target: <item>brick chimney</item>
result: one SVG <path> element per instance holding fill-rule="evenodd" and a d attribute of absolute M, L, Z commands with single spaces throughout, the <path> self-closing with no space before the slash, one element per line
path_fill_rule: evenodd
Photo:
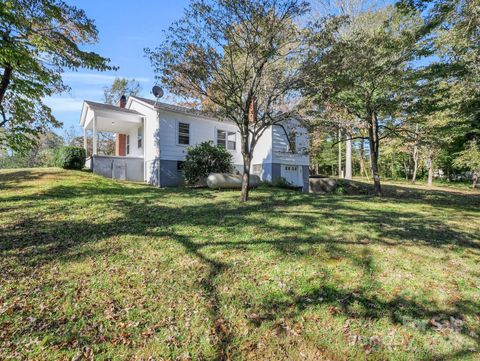
<path fill-rule="evenodd" d="M 251 123 L 256 123 L 257 121 L 257 106 L 255 97 L 252 97 L 251 102 L 249 108 L 249 112 L 248 116 L 250 124 Z"/>
<path fill-rule="evenodd" d="M 116 134 L 115 155 L 118 156 L 126 156 L 126 136 L 127 135 L 118 133 Z M 121 108 L 125 108 L 127 99 L 125 95 L 122 95 L 119 101 L 119 107 Z"/>
<path fill-rule="evenodd" d="M 122 95 L 119 101 L 119 106 L 120 108 L 124 108 L 126 107 L 126 103 L 127 99 L 125 95 Z"/>

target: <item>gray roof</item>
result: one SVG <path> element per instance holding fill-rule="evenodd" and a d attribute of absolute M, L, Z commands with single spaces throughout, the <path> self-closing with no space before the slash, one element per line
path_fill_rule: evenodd
<path fill-rule="evenodd" d="M 132 114 L 143 116 L 145 115 L 138 112 L 139 111 L 123 108 L 121 108 L 117 106 L 106 104 L 90 101 L 85 101 L 85 103 L 91 107 L 102 110 L 114 111 Z"/>
<path fill-rule="evenodd" d="M 136 96 L 131 96 L 131 97 L 153 106 L 158 109 L 179 113 L 199 116 L 216 119 L 215 115 L 211 113 L 191 108 L 160 102 L 150 99 L 140 97 Z"/>

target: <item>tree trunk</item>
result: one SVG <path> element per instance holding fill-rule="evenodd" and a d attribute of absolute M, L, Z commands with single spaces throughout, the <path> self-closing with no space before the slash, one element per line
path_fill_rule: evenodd
<path fill-rule="evenodd" d="M 2 103 L 4 98 L 5 94 L 10 82 L 13 69 L 10 65 L 6 64 L 8 65 L 3 66 L 4 68 L 4 72 L 2 76 L 2 80 L 0 84 L 0 104 Z"/>
<path fill-rule="evenodd" d="M 349 133 L 347 133 L 346 145 L 345 154 L 345 179 L 351 180 L 352 178 L 352 139 L 351 141 L 352 135 Z"/>
<path fill-rule="evenodd" d="M 362 176 L 365 172 L 364 154 L 364 141 L 363 138 L 360 142 L 359 155 L 360 153 L 360 173 Z"/>
<path fill-rule="evenodd" d="M 428 161 L 428 183 L 427 183 L 429 187 L 433 185 L 433 156 L 431 152 L 430 152 L 428 156 L 427 163 Z"/>
<path fill-rule="evenodd" d="M 0 117 L 1 115 L 0 122 L 0 127 L 3 127 L 7 122 L 8 121 L 6 117 L 4 108 L 2 103 L 4 98 L 11 79 L 13 68 L 8 64 L 2 66 L 4 67 L 4 72 L 2 76 L 2 80 L 0 84 Z"/>
<path fill-rule="evenodd" d="M 338 140 L 337 138 L 338 144 L 338 177 L 341 178 L 342 176 L 342 154 L 341 135 L 341 130 L 339 127 L 338 132 Z"/>
<path fill-rule="evenodd" d="M 368 173 L 364 156 L 365 155 L 364 146 L 364 141 L 362 138 L 360 145 L 360 174 L 365 175 L 365 178 L 366 176 L 368 182 L 370 181 Z"/>
<path fill-rule="evenodd" d="M 248 154 L 243 154 L 243 164 L 244 162 L 243 169 L 242 184 L 241 201 L 244 202 L 248 201 L 249 197 L 249 186 L 250 172 L 251 158 L 251 154 L 247 153 Z"/>
<path fill-rule="evenodd" d="M 376 196 L 382 196 L 380 177 L 379 173 L 378 164 L 379 148 L 378 125 L 378 119 L 375 113 L 372 113 L 368 120 L 369 124 L 368 131 L 369 135 L 370 155 L 371 167 L 371 171 L 374 183 L 374 190 Z"/>
<path fill-rule="evenodd" d="M 472 188 L 474 188 L 474 190 L 477 186 L 478 181 L 480 177 L 480 172 L 473 172 L 473 181 Z"/>
<path fill-rule="evenodd" d="M 418 151 L 418 124 L 416 124 L 415 131 L 415 141 L 413 149 L 413 155 L 414 167 L 413 171 L 412 180 L 411 179 L 412 184 L 415 184 L 416 180 L 417 173 L 418 167 L 418 156 L 419 158 Z"/>

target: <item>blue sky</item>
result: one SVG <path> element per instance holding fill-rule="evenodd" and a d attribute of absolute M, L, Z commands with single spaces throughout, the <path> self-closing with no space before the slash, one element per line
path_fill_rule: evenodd
<path fill-rule="evenodd" d="M 167 29 L 171 23 L 181 17 L 184 9 L 188 4 L 189 0 L 159 0 L 155 1 L 147 0 L 126 1 L 122 0 L 75 0 L 67 2 L 80 8 L 84 9 L 89 17 L 94 20 L 99 32 L 99 43 L 86 48 L 111 59 L 112 64 L 120 67 L 118 71 L 112 72 L 99 72 L 80 69 L 76 72 L 66 71 L 63 76 L 65 83 L 71 87 L 71 91 L 67 94 L 53 96 L 45 101 L 52 109 L 55 116 L 64 124 L 62 129 L 55 130 L 58 134 L 63 134 L 63 129 L 67 129 L 74 125 L 80 131 L 78 124 L 83 100 L 103 101 L 103 88 L 111 84 L 115 77 L 136 78 L 141 84 L 143 91 L 142 95 L 148 97 L 151 89 L 155 82 L 154 75 L 149 60 L 145 58 L 143 50 L 146 47 L 154 47 L 160 43 L 162 36 L 162 31 Z"/>

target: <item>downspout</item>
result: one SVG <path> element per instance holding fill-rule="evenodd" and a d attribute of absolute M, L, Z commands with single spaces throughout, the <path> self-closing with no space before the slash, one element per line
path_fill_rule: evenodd
<path fill-rule="evenodd" d="M 160 187 L 161 186 L 160 181 L 160 140 L 160 124 L 161 126 L 160 112 L 157 110 L 156 109 L 157 114 L 158 124 L 158 128 L 157 132 L 158 138 L 157 150 L 158 158 L 157 176 L 158 182 L 158 187 Z M 156 143 L 156 140 L 155 141 Z"/>
<path fill-rule="evenodd" d="M 147 182 L 146 175 L 147 174 L 146 169 L 147 168 L 146 161 L 146 139 L 145 135 L 146 131 L 146 118 L 144 115 L 143 120 L 143 127 L 142 142 L 143 150 L 144 168 L 144 182 Z"/>

